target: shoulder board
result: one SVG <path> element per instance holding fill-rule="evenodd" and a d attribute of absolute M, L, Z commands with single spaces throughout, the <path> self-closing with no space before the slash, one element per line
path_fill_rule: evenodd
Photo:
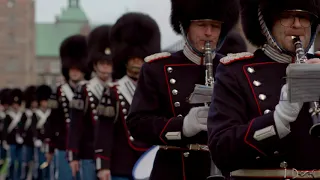
<path fill-rule="evenodd" d="M 225 65 L 227 65 L 233 63 L 233 62 L 247 59 L 250 59 L 254 57 L 254 54 L 249 52 L 241 52 L 243 53 L 239 53 L 231 54 L 231 53 L 224 57 L 220 59 L 220 62 Z"/>
<path fill-rule="evenodd" d="M 143 60 L 146 62 L 151 62 L 157 60 L 163 59 L 171 56 L 171 53 L 167 52 L 161 52 L 163 53 L 158 53 L 148 56 Z"/>
<path fill-rule="evenodd" d="M 320 56 L 320 51 L 317 51 L 313 54 L 316 56 Z"/>

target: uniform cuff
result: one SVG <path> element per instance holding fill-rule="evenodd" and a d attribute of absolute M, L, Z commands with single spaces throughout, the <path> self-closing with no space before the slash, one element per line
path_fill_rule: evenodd
<path fill-rule="evenodd" d="M 70 150 L 68 150 L 68 155 L 67 153 L 68 160 L 69 162 L 77 160 L 79 160 L 78 153 L 74 151 Z"/>
<path fill-rule="evenodd" d="M 162 130 L 159 137 L 161 141 L 165 144 L 174 144 L 182 140 L 182 131 L 183 121 L 183 117 L 176 117 L 168 120 L 168 121 Z"/>
<path fill-rule="evenodd" d="M 96 170 L 98 170 L 98 171 L 102 169 L 110 169 L 110 158 L 104 156 L 98 155 L 96 157 Z"/>
<path fill-rule="evenodd" d="M 247 130 L 246 135 L 244 139 L 245 143 L 256 150 L 261 154 L 267 156 L 271 156 L 278 155 L 284 153 L 285 143 L 282 141 L 286 138 L 280 139 L 279 134 L 277 131 L 275 123 L 273 116 L 274 113 L 270 113 L 265 115 L 264 115 L 254 119 L 251 121 Z"/>

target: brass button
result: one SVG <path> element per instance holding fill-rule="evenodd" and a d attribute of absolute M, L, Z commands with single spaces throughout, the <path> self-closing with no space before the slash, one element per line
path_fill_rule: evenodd
<path fill-rule="evenodd" d="M 249 68 L 248 66 L 247 71 L 252 74 L 253 73 L 255 72 L 254 68 L 250 67 Z"/>
<path fill-rule="evenodd" d="M 259 99 L 263 101 L 267 98 L 266 95 L 262 94 L 259 94 Z"/>
<path fill-rule="evenodd" d="M 178 94 L 178 90 L 174 89 L 173 88 L 172 93 L 173 95 L 177 95 Z"/>
<path fill-rule="evenodd" d="M 254 80 L 253 83 L 256 87 L 259 87 L 261 84 L 262 83 L 256 80 Z"/>

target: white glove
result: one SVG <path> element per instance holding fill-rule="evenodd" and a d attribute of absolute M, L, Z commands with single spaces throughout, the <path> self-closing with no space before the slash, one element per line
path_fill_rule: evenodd
<path fill-rule="evenodd" d="M 38 139 L 34 141 L 34 146 L 38 148 L 42 146 L 42 141 Z"/>
<path fill-rule="evenodd" d="M 276 105 L 274 113 L 274 119 L 277 130 L 280 138 L 282 138 L 286 136 L 286 135 L 290 133 L 290 123 L 295 121 L 298 116 L 301 109 L 303 105 L 303 103 L 290 103 L 288 99 L 288 86 L 286 83 L 282 88 L 281 90 L 280 99 L 279 103 Z"/>
<path fill-rule="evenodd" d="M 16 137 L 16 142 L 19 144 L 23 144 L 24 141 L 22 137 L 18 135 Z"/>
<path fill-rule="evenodd" d="M 200 107 L 195 107 L 191 109 L 190 110 L 188 114 L 184 119 L 183 126 L 182 131 L 183 129 L 183 135 L 187 137 L 191 137 L 197 134 L 201 131 L 207 131 L 207 122 L 209 107 L 205 107 L 204 106 Z"/>
<path fill-rule="evenodd" d="M 2 145 L 5 150 L 9 150 L 9 146 L 7 142 L 8 141 L 3 141 Z"/>

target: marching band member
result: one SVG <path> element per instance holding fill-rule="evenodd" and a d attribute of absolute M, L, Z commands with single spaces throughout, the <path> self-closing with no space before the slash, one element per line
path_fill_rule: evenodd
<path fill-rule="evenodd" d="M 141 67 L 144 62 L 144 57 L 160 51 L 160 31 L 158 25 L 152 18 L 147 15 L 139 13 L 128 13 L 121 16 L 113 26 L 110 33 L 112 48 L 112 55 L 114 63 L 114 78 L 122 78 L 116 82 L 114 89 L 105 88 L 102 98 L 100 108 L 98 108 L 99 117 L 95 129 L 95 146 L 96 162 L 98 173 L 99 180 L 131 180 L 133 166 L 140 156 L 149 146 L 141 142 L 134 140 L 130 134 L 126 124 L 126 119 L 132 100 Z M 105 43 L 96 42 L 102 46 L 100 51 L 108 47 Z M 131 34 L 134 32 L 140 32 L 137 34 Z M 111 61 L 111 54 L 109 58 Z M 108 32 L 104 35 L 107 36 Z"/>
<path fill-rule="evenodd" d="M 19 128 L 20 122 L 22 117 L 24 113 L 22 109 L 21 105 L 23 101 L 23 93 L 20 89 L 16 88 L 10 91 L 9 98 L 11 108 L 7 111 L 7 115 L 5 119 L 4 120 L 4 125 L 3 138 L 4 140 L 3 145 L 9 155 L 9 169 L 7 175 L 7 179 L 14 180 L 19 180 L 21 175 L 22 148 L 23 139 L 20 135 Z"/>
<path fill-rule="evenodd" d="M 37 87 L 32 85 L 32 86 L 27 87 L 24 92 L 25 107 L 25 111 L 23 116 L 22 117 L 21 121 L 20 130 L 19 130 L 24 141 L 22 149 L 22 170 L 21 179 L 27 179 L 29 172 L 33 172 L 32 171 L 34 156 L 34 149 L 33 132 L 31 127 L 33 114 L 37 108 L 38 106 L 38 102 L 36 96 L 36 91 Z"/>
<path fill-rule="evenodd" d="M 0 95 L 0 142 L 1 146 L 0 147 L 0 169 L 1 169 L 6 159 L 7 151 L 4 149 L 3 144 L 4 122 L 5 117 L 6 119 L 6 114 L 9 108 L 10 100 L 9 102 L 9 97 L 10 89 L 6 88 L 5 88 L 1 90 Z"/>
<path fill-rule="evenodd" d="M 231 173 L 232 179 L 246 179 L 277 178 L 281 179 L 320 178 L 319 173 L 320 166 L 319 161 L 320 141 L 318 137 L 314 137 L 309 134 L 309 130 L 312 125 L 312 119 L 309 110 L 309 103 L 293 102 L 288 101 L 288 85 L 286 81 L 288 65 L 296 61 L 296 51 L 292 36 L 300 37 L 303 47 L 297 50 L 308 52 L 316 37 L 319 20 L 320 0 L 242 0 L 242 22 L 245 35 L 251 43 L 260 48 L 253 53 L 233 54 L 221 59 L 221 63 L 217 68 L 215 85 L 208 119 L 209 149 L 213 156 L 214 161 L 221 170 Z M 320 59 L 316 58 L 312 55 L 306 54 L 307 58 L 306 63 L 319 63 Z"/>
<path fill-rule="evenodd" d="M 129 129 L 132 135 L 136 140 L 140 140 L 150 144 L 160 145 L 160 149 L 157 153 L 150 179 L 153 180 L 194 180 L 205 179 L 209 176 L 211 164 L 210 153 L 201 147 L 207 144 L 206 121 L 208 109 L 203 103 L 199 104 L 189 104 L 188 99 L 197 84 L 205 85 L 205 75 L 206 67 L 204 63 L 204 50 L 205 42 L 209 41 L 211 45 L 213 62 L 213 73 L 222 56 L 215 53 L 221 46 L 224 39 L 237 22 L 239 14 L 238 4 L 236 0 L 172 0 L 172 5 L 171 22 L 174 30 L 186 39 L 186 43 L 184 49 L 173 54 L 167 53 L 156 54 L 145 58 L 146 62 L 142 67 L 138 83 L 127 120 Z"/>
<path fill-rule="evenodd" d="M 88 39 L 89 68 L 95 72 L 96 76 L 84 85 L 80 85 L 76 90 L 76 95 L 72 103 L 72 107 L 70 110 L 72 115 L 71 117 L 70 130 L 68 134 L 68 154 L 71 168 L 73 173 L 77 172 L 81 167 L 81 179 L 91 180 L 96 179 L 96 173 L 94 151 L 94 126 L 95 122 L 98 118 L 96 109 L 102 97 L 104 88 L 112 81 L 112 61 L 109 60 L 109 56 L 111 52 L 110 49 L 104 49 L 100 51 L 96 51 L 96 42 L 100 41 L 108 44 L 108 37 L 104 37 L 107 39 L 95 39 L 99 38 L 101 33 L 105 33 L 111 27 L 103 25 L 101 25 L 90 32 Z M 102 51 L 105 53 L 96 53 Z"/>
<path fill-rule="evenodd" d="M 65 79 L 65 83 L 58 86 L 56 92 L 51 97 L 49 102 L 52 108 L 52 112 L 49 119 L 45 125 L 46 137 L 46 142 L 49 147 L 46 148 L 47 153 L 46 157 L 48 163 L 52 161 L 55 148 L 56 150 L 56 160 L 57 158 L 56 168 L 57 180 L 67 180 L 72 179 L 72 173 L 67 156 L 66 150 L 67 138 L 68 131 L 70 124 L 70 108 L 72 100 L 75 94 L 76 87 L 81 84 L 86 80 L 84 79 L 89 79 L 90 75 L 87 69 L 87 49 L 86 40 L 85 36 L 79 35 L 73 35 L 66 38 L 61 44 L 60 48 L 61 70 L 63 75 Z M 79 179 L 79 173 L 77 173 L 74 179 Z"/>
<path fill-rule="evenodd" d="M 32 123 L 31 127 L 33 131 L 33 139 L 35 150 L 34 155 L 35 153 L 35 167 L 36 171 L 33 175 L 34 179 L 45 180 L 49 180 L 50 178 L 50 166 L 46 167 L 42 167 L 42 164 L 46 162 L 45 153 L 44 143 L 45 141 L 45 132 L 44 125 L 48 119 L 51 113 L 51 110 L 48 105 L 48 101 L 52 93 L 52 89 L 48 86 L 46 85 L 42 85 L 37 88 L 36 93 L 37 100 L 39 105 L 38 109 L 34 112 L 32 119 Z"/>

